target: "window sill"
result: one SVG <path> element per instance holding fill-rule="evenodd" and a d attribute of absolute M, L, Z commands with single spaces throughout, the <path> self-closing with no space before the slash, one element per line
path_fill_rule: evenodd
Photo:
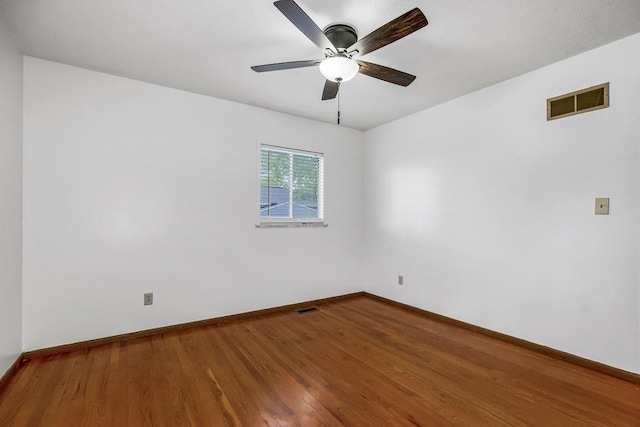
<path fill-rule="evenodd" d="M 256 228 L 321 228 L 328 227 L 328 224 L 321 222 L 317 222 L 266 222 L 260 223 L 255 225 Z"/>

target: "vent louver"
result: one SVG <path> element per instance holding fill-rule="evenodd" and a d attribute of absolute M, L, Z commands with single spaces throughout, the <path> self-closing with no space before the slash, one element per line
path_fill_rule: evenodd
<path fill-rule="evenodd" d="M 577 114 L 609 107 L 609 82 L 603 84 L 567 94 L 552 98 L 547 100 L 547 120 L 552 120 Z"/>

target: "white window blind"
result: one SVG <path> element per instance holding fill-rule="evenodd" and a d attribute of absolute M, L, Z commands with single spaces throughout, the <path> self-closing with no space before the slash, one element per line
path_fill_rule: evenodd
<path fill-rule="evenodd" d="M 266 145 L 260 145 L 260 199 L 259 214 L 261 222 L 321 222 L 323 218 L 323 154 L 308 152 Z"/>

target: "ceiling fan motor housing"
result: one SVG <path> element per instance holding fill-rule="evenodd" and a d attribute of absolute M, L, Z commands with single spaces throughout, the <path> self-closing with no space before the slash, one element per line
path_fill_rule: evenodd
<path fill-rule="evenodd" d="M 356 43 L 358 39 L 357 29 L 352 25 L 344 23 L 334 23 L 325 27 L 323 31 L 326 36 L 339 52 L 343 52 L 349 47 Z"/>

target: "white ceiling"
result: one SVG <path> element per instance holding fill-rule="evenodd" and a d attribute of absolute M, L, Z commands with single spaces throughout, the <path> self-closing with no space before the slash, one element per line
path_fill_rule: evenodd
<path fill-rule="evenodd" d="M 218 0 L 0 0 L 0 16 L 9 24 L 23 54 L 203 94 L 331 123 L 336 120 L 336 101 L 320 101 L 324 80 L 317 67 L 258 74 L 249 67 L 266 63 L 323 58 L 320 50 L 300 32 L 267 0 L 222 1 Z M 363 58 L 419 76 L 412 85 L 405 88 L 361 75 L 342 85 L 340 101 L 343 125 L 362 130 L 368 129 L 627 36 L 640 32 L 640 0 L 295 0 L 321 29 L 331 22 L 347 22 L 356 26 L 361 37 L 414 7 L 419 7 L 430 21 L 428 26 Z"/>

